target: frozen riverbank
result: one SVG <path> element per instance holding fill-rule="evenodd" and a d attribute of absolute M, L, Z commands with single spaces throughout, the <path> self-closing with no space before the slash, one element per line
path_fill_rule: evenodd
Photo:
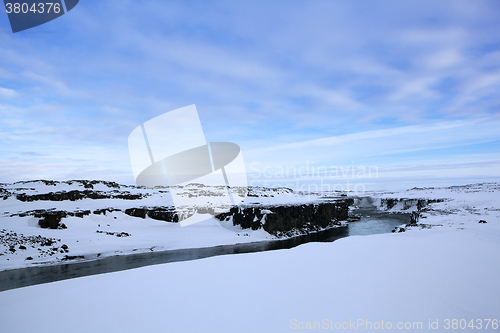
<path fill-rule="evenodd" d="M 211 217 L 214 212 L 227 212 L 230 207 L 226 207 L 220 201 L 221 188 L 196 184 L 191 184 L 172 192 L 170 188 L 148 188 L 120 185 L 112 182 L 76 180 L 63 182 L 51 181 L 28 181 L 11 184 L 0 184 L 0 208 L 3 213 L 0 217 L 0 271 L 36 266 L 64 264 L 72 261 L 101 259 L 118 255 L 125 255 L 256 242 L 303 235 L 338 226 L 347 220 L 352 199 L 341 197 L 338 193 L 336 199 L 322 200 L 315 194 L 295 193 L 288 189 L 248 188 L 248 196 L 240 206 L 234 207 L 228 212 Z M 183 227 L 178 223 L 178 211 L 186 215 L 197 214 L 203 222 Z M 191 206 L 172 207 L 171 195 L 191 198 Z"/>
<path fill-rule="evenodd" d="M 332 223 L 338 223 L 348 217 L 348 206 L 373 209 L 391 213 L 403 213 L 418 212 L 420 223 L 419 228 L 446 224 L 448 216 L 471 215 L 487 215 L 495 212 L 495 199 L 498 195 L 498 185 L 488 184 L 442 189 L 416 189 L 398 192 L 373 192 L 361 197 L 341 197 L 338 192 L 324 198 L 314 194 L 298 194 L 286 189 L 266 189 L 254 188 L 241 208 L 236 208 L 227 214 L 220 215 L 219 219 L 210 218 L 204 222 L 183 228 L 177 223 L 167 222 L 161 219 L 170 217 L 159 213 L 168 198 L 168 189 L 143 189 L 104 182 L 76 181 L 63 182 L 33 181 L 20 184 L 2 185 L 4 200 L 0 200 L 0 205 L 4 212 L 0 220 L 0 270 L 52 264 L 62 264 L 80 259 L 91 260 L 120 255 L 255 242 L 276 239 L 271 230 L 288 237 L 320 230 Z M 64 229 L 40 228 L 42 220 L 39 216 L 55 211 L 63 214 L 59 221 L 43 222 L 63 225 Z M 186 193 L 197 196 L 199 203 L 206 202 L 217 189 L 194 186 Z M 377 233 L 381 231 L 369 230 L 365 234 Z M 388 232 L 386 225 L 379 229 Z"/>
<path fill-rule="evenodd" d="M 324 328 L 351 322 L 362 325 L 356 328 L 362 331 L 370 328 L 368 323 L 381 326 L 382 321 L 385 328 L 409 325 L 422 325 L 422 330 L 412 329 L 407 331 L 428 331 L 428 324 L 438 322 L 439 331 L 445 331 L 447 320 L 463 320 L 476 326 L 461 331 L 476 331 L 481 322 L 483 331 L 492 331 L 492 322 L 485 330 L 486 319 L 499 319 L 500 240 L 497 232 L 489 228 L 440 228 L 395 234 L 347 237 L 332 243 L 310 243 L 288 250 L 215 257 L 200 260 L 151 266 L 120 272 L 92 276 L 0 292 L 0 319 L 4 328 L 10 332 L 65 332 L 114 331 L 127 332 L 150 331 L 186 332 L 288 332 L 319 323 Z"/>

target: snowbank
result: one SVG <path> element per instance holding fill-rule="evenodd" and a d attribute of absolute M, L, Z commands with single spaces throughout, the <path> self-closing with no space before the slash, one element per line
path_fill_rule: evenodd
<path fill-rule="evenodd" d="M 447 198 L 423 210 L 420 226 L 407 228 L 405 233 L 347 237 L 331 243 L 308 243 L 292 249 L 249 254 L 229 255 L 153 266 L 56 282 L 0 292 L 0 321 L 5 332 L 88 332 L 92 331 L 139 332 L 157 331 L 170 332 L 280 332 L 322 330 L 361 330 L 400 329 L 404 331 L 445 331 L 457 329 L 464 332 L 497 331 L 500 309 L 500 196 L 498 184 L 487 184 L 445 189 L 422 189 L 393 193 L 370 193 L 372 202 L 385 198 Z M 189 230 L 194 243 L 208 242 L 205 228 L 214 229 L 210 222 Z M 57 232 L 75 230 L 75 237 L 86 232 L 80 218 L 72 217 L 75 223 L 66 230 L 51 230 Z M 162 235 L 159 222 L 146 219 L 141 221 Z M 95 225 L 102 216 L 92 216 Z M 2 219 L 2 225 L 17 221 Z M 22 228 L 30 227 L 27 219 Z M 123 220 L 124 225 L 135 222 Z"/>
<path fill-rule="evenodd" d="M 412 327 L 406 331 L 429 331 L 430 323 L 440 331 L 446 331 L 446 320 L 463 319 L 476 327 L 459 331 L 476 331 L 480 322 L 484 331 L 498 331 L 490 328 L 485 330 L 486 319 L 500 319 L 500 283 L 500 243 L 498 228 L 488 223 L 476 228 L 439 228 L 396 234 L 350 237 L 330 243 L 310 243 L 288 250 L 215 257 L 200 260 L 159 265 L 0 292 L 0 321 L 5 332 L 153 332 L 280 332 L 301 331 L 310 325 L 318 330 L 335 330 L 335 326 L 353 329 L 352 322 L 359 331 L 381 328 Z"/>

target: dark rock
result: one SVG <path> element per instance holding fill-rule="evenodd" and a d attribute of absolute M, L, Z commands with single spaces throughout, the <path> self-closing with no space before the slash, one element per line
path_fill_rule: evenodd
<path fill-rule="evenodd" d="M 156 220 L 160 220 L 168 222 L 178 222 L 178 217 L 174 209 L 172 208 L 157 207 L 153 208 L 147 209 L 147 216 L 151 218 Z"/>
<path fill-rule="evenodd" d="M 109 208 L 105 208 L 103 209 L 97 209 L 93 211 L 93 214 L 99 215 L 102 214 L 106 215 L 107 212 L 121 211 L 121 209 Z"/>
<path fill-rule="evenodd" d="M 73 256 L 65 255 L 65 257 L 60 260 L 66 261 L 69 260 L 81 259 L 83 259 L 86 258 L 82 255 Z"/>
<path fill-rule="evenodd" d="M 407 230 L 403 227 L 397 227 L 390 232 L 395 233 L 399 233 L 404 232 Z"/>
<path fill-rule="evenodd" d="M 222 221 L 232 216 L 233 225 L 239 225 L 244 229 L 250 228 L 254 230 L 262 228 L 269 233 L 275 235 L 282 235 L 295 230 L 304 233 L 314 231 L 333 226 L 336 222 L 348 219 L 348 207 L 353 204 L 353 199 L 347 199 L 324 203 L 285 206 L 257 207 L 234 207 L 227 213 L 220 214 L 215 217 Z M 264 210 L 271 211 L 271 214 L 261 212 Z"/>
<path fill-rule="evenodd" d="M 479 223 L 488 223 L 484 220 L 479 220 L 478 224 Z"/>
<path fill-rule="evenodd" d="M 20 245 L 19 248 L 21 250 L 26 250 L 27 249 L 26 246 L 22 245 Z"/>
<path fill-rule="evenodd" d="M 34 259 L 30 256 L 31 257 L 28 257 L 24 260 L 32 260 Z"/>
<path fill-rule="evenodd" d="M 40 244 L 42 246 L 50 246 L 55 243 L 55 240 L 54 239 L 50 239 L 46 238 L 42 240 Z"/>
<path fill-rule="evenodd" d="M 397 204 L 398 200 L 396 199 L 389 198 L 389 199 L 382 199 L 382 203 L 385 200 L 385 204 L 387 208 L 387 209 L 391 209 L 392 208 Z"/>
<path fill-rule="evenodd" d="M 118 237 L 127 237 L 132 235 L 126 232 L 110 232 L 106 231 L 96 230 L 96 233 L 99 233 L 109 235 L 114 235 Z"/>
<path fill-rule="evenodd" d="M 409 209 L 414 206 L 416 206 L 418 211 L 420 211 L 430 204 L 437 203 L 445 201 L 445 199 L 420 199 L 398 198 L 400 199 L 394 198 L 382 198 L 381 201 L 381 206 L 388 210 L 392 208 L 398 204 L 398 203 L 402 203 L 403 205 L 402 209 L 405 210 Z"/>
<path fill-rule="evenodd" d="M 130 208 L 125 210 L 125 214 L 130 216 L 144 218 L 147 216 L 151 218 L 156 220 L 160 220 L 168 222 L 176 222 L 180 221 L 174 208 L 168 207 L 153 207 L 151 208 L 143 207 L 141 208 Z"/>
<path fill-rule="evenodd" d="M 84 211 L 80 211 L 74 212 L 74 216 L 82 218 L 87 215 L 90 215 L 91 211 L 90 210 L 86 210 Z"/>
<path fill-rule="evenodd" d="M 62 218 L 66 217 L 67 216 L 67 212 L 63 211 L 46 211 L 46 212 L 42 214 L 41 213 L 42 217 L 38 222 L 41 228 L 60 229 L 60 228 L 65 229 L 66 227 L 65 225 L 60 223 Z"/>
<path fill-rule="evenodd" d="M 410 223 L 406 224 L 406 227 L 411 227 L 418 226 L 418 224 L 417 224 L 420 217 L 420 213 L 416 211 L 415 211 L 410 214 Z"/>
<path fill-rule="evenodd" d="M 73 190 L 68 192 L 64 191 L 58 192 L 52 192 L 41 194 L 28 195 L 24 193 L 18 194 L 16 196 L 17 199 L 24 202 L 41 201 L 63 201 L 68 200 L 73 201 L 85 199 L 106 199 L 110 198 L 114 199 L 118 199 L 135 200 L 143 198 L 143 194 L 131 194 L 130 192 L 114 193 L 113 194 L 100 191 L 86 190 L 81 191 L 79 190 Z"/>
<path fill-rule="evenodd" d="M 125 210 L 125 214 L 129 215 L 130 216 L 144 218 L 146 217 L 146 208 L 130 208 Z"/>

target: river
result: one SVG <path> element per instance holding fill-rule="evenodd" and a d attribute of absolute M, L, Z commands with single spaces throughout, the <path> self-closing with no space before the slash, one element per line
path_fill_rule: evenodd
<path fill-rule="evenodd" d="M 331 242 L 341 238 L 356 235 L 368 235 L 384 233 L 389 233 L 397 226 L 409 222 L 409 214 L 390 214 L 372 209 L 359 209 L 353 212 L 361 217 L 358 221 L 350 222 L 346 226 L 329 229 L 318 232 L 286 239 L 227 245 L 222 245 L 213 247 L 184 249 L 113 256 L 95 260 L 23 268 L 4 271 L 0 272 L 0 291 L 18 288 L 33 285 L 98 274 L 106 273 L 130 269 L 151 265 L 199 259 L 221 255 L 258 252 L 281 249 L 289 249 L 308 242 Z"/>

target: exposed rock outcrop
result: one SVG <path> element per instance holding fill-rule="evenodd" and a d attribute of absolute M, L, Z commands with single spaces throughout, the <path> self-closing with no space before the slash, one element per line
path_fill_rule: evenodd
<path fill-rule="evenodd" d="M 38 223 L 41 228 L 58 229 L 65 229 L 67 228 L 65 224 L 61 222 L 62 218 L 66 217 L 67 216 L 67 212 L 63 211 L 49 211 L 37 216 L 35 215 L 37 217 L 41 217 L 41 218 L 38 222 Z"/>
<path fill-rule="evenodd" d="M 106 215 L 107 212 L 121 211 L 121 209 L 113 208 L 105 208 L 101 209 L 97 209 L 93 211 L 93 214 L 98 215 L 102 214 L 105 215 Z"/>
<path fill-rule="evenodd" d="M 179 222 L 179 219 L 175 210 L 173 207 L 154 207 L 150 208 L 146 207 L 140 208 L 130 208 L 125 210 L 125 214 L 130 216 L 144 218 L 147 216 L 153 219 L 158 220 L 169 222 Z"/>
<path fill-rule="evenodd" d="M 233 225 L 238 225 L 245 229 L 249 228 L 256 230 L 262 228 L 267 232 L 273 235 L 280 236 L 287 236 L 293 233 L 297 233 L 302 234 L 323 229 L 329 227 L 340 224 L 339 221 L 348 220 L 348 208 L 353 202 L 352 198 L 330 202 L 286 206 L 250 207 L 234 207 L 228 212 L 215 216 L 220 220 L 228 220 L 232 219 Z"/>
<path fill-rule="evenodd" d="M 35 194 L 31 195 L 23 193 L 15 195 L 17 199 L 23 202 L 42 201 L 64 201 L 66 200 L 73 201 L 85 199 L 114 199 L 137 200 L 143 198 L 143 194 L 133 194 L 129 192 L 115 193 L 112 194 L 100 191 L 86 190 L 81 191 L 79 190 L 74 190 L 70 191 L 51 192 L 42 194 Z"/>
<path fill-rule="evenodd" d="M 444 202 L 446 199 L 420 199 L 398 198 L 384 198 L 380 200 L 380 208 L 388 210 L 393 208 L 400 203 L 401 207 L 401 210 L 408 210 L 414 208 L 419 211 L 420 211 L 424 208 L 430 204 L 435 203 Z"/>
<path fill-rule="evenodd" d="M 132 235 L 126 232 L 113 232 L 98 230 L 96 230 L 96 233 L 99 233 L 109 235 L 113 235 L 119 237 L 127 237 Z"/>
<path fill-rule="evenodd" d="M 47 186 L 55 186 L 59 184 L 66 184 L 71 185 L 75 183 L 81 184 L 86 188 L 93 188 L 94 185 L 98 184 L 102 184 L 110 188 L 115 188 L 119 189 L 119 188 L 124 186 L 112 181 L 94 180 L 73 180 L 63 181 L 43 180 L 32 180 L 28 181 L 18 181 L 13 184 L 25 184 L 42 183 Z"/>
<path fill-rule="evenodd" d="M 16 246 L 20 251 L 24 251 L 29 248 L 34 249 L 38 252 L 38 257 L 45 257 L 54 255 L 58 253 L 67 253 L 69 249 L 67 245 L 57 246 L 57 242 L 62 241 L 59 239 L 44 237 L 40 235 L 35 236 L 35 235 L 26 236 L 22 234 L 4 229 L 0 231 L 0 249 L 2 244 L 6 249 L 1 255 L 7 254 L 9 250 L 12 255 L 16 255 Z"/>

